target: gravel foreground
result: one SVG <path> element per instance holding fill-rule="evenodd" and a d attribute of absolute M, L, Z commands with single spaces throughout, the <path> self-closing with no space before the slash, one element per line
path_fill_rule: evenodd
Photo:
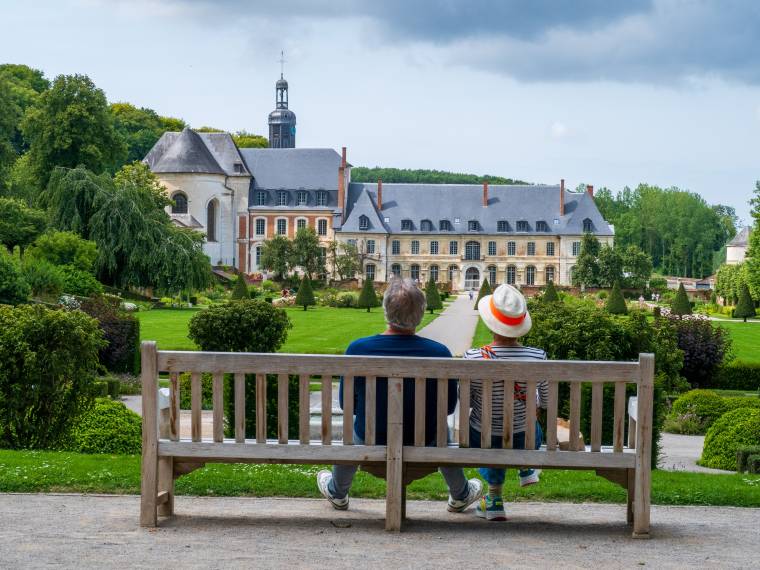
<path fill-rule="evenodd" d="M 138 527 L 139 497 L 47 494 L 0 494 L 0 568 L 32 568 L 54 566 L 69 568 L 255 568 L 456 568 L 511 567 L 564 568 L 746 568 L 755 567 L 760 557 L 760 509 L 721 507 L 653 507 L 651 540 L 631 540 L 623 506 L 600 504 L 522 503 L 508 505 L 508 523 L 487 523 L 476 518 L 471 508 L 465 515 L 447 513 L 443 502 L 409 501 L 409 519 L 402 534 L 384 532 L 384 501 L 352 500 L 349 512 L 335 512 L 325 501 L 310 499 L 177 497 L 175 518 L 160 519 L 157 530 Z"/>

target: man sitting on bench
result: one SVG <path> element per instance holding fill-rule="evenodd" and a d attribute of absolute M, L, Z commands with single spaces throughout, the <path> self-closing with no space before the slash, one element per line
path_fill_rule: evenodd
<path fill-rule="evenodd" d="M 387 328 L 384 333 L 354 340 L 346 351 L 346 355 L 428 357 L 451 358 L 451 354 L 447 347 L 437 342 L 416 335 L 415 331 L 422 319 L 426 306 L 426 298 L 411 279 L 394 278 L 389 284 L 383 297 L 383 306 Z M 317 479 L 319 490 L 335 509 L 347 510 L 349 502 L 349 491 L 358 466 L 351 465 L 334 465 L 331 471 L 325 470 L 318 472 Z M 468 481 L 462 469 L 453 467 L 439 467 L 449 489 L 448 511 L 461 512 L 480 498 L 482 490 L 481 480 L 474 478 Z M 387 445 L 387 378 L 378 377 L 376 393 L 376 445 Z M 365 440 L 365 377 L 354 377 L 355 400 L 354 441 L 361 446 Z M 434 446 L 436 438 L 436 422 L 437 384 L 436 379 L 428 379 L 426 386 L 426 401 L 425 436 L 429 446 Z M 414 445 L 414 382 L 407 378 L 404 382 L 403 405 L 404 445 Z M 457 402 L 457 380 L 448 380 L 448 414 L 453 413 Z M 341 381 L 339 397 L 343 408 L 343 382 Z"/>

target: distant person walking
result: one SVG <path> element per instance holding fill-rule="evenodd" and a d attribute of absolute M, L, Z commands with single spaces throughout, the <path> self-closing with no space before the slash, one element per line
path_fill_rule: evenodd
<path fill-rule="evenodd" d="M 474 292 L 471 288 L 468 292 L 470 302 L 471 301 L 472 301 L 474 297 Z"/>

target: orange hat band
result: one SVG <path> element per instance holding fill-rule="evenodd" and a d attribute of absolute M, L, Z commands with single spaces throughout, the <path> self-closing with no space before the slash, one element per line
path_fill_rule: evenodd
<path fill-rule="evenodd" d="M 495 306 L 493 301 L 493 297 L 491 297 L 490 302 L 490 308 L 492 315 L 500 322 L 506 325 L 515 326 L 521 324 L 525 319 L 527 312 L 518 317 L 510 317 L 505 315 L 499 311 Z"/>

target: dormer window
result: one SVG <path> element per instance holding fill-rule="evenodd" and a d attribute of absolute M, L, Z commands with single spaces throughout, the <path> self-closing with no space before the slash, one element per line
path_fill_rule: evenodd
<path fill-rule="evenodd" d="M 439 221 L 439 225 L 440 231 L 453 231 L 453 227 L 450 221 L 446 219 Z"/>
<path fill-rule="evenodd" d="M 548 229 L 548 225 L 545 221 L 541 220 L 536 222 L 536 231 L 539 232 L 547 232 L 549 228 Z"/>
<path fill-rule="evenodd" d="M 524 220 L 517 221 L 515 229 L 519 232 L 527 232 L 529 231 L 529 227 L 528 222 Z"/>
<path fill-rule="evenodd" d="M 404 219 L 402 220 L 401 221 L 401 230 L 404 231 L 412 231 L 413 227 L 413 225 L 412 220 L 408 219 Z"/>
<path fill-rule="evenodd" d="M 468 223 L 468 231 L 472 232 L 476 232 L 479 231 L 479 224 L 477 220 L 469 220 Z"/>
<path fill-rule="evenodd" d="M 589 233 L 593 231 L 593 224 L 591 220 L 592 219 L 586 218 L 583 221 L 583 232 L 585 233 Z"/>
<path fill-rule="evenodd" d="M 255 201 L 255 205 L 258 206 L 265 206 L 267 202 L 267 192 L 263 191 L 258 191 L 256 192 Z"/>
<path fill-rule="evenodd" d="M 277 198 L 277 205 L 280 206 L 286 206 L 288 203 L 288 192 L 286 191 L 278 191 Z"/>
<path fill-rule="evenodd" d="M 316 198 L 316 205 L 319 206 L 326 206 L 327 204 L 327 199 L 328 193 L 323 190 L 319 190 L 321 191 L 317 191 Z"/>
<path fill-rule="evenodd" d="M 240 174 L 244 173 L 243 164 L 239 162 L 235 162 L 233 166 L 234 170 L 235 173 Z"/>
<path fill-rule="evenodd" d="M 297 192 L 297 196 L 296 205 L 303 206 L 307 205 L 308 197 L 308 192 L 302 190 Z"/>
<path fill-rule="evenodd" d="M 370 226 L 370 222 L 368 217 L 365 215 L 361 215 L 359 218 L 359 229 L 362 230 L 368 230 Z"/>
<path fill-rule="evenodd" d="M 433 230 L 433 225 L 431 221 L 426 219 L 421 221 L 421 225 L 420 227 L 422 232 L 432 232 Z"/>
<path fill-rule="evenodd" d="M 499 220 L 497 223 L 497 232 L 508 232 L 509 230 L 509 225 L 507 221 L 505 220 Z"/>

